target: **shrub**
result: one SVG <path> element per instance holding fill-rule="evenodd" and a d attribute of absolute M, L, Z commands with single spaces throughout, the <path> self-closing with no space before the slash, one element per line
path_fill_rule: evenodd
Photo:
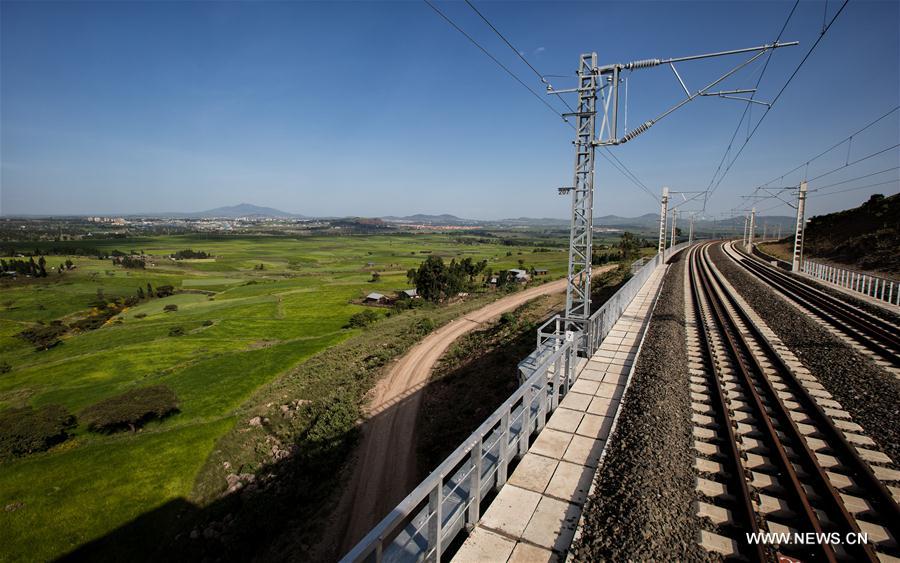
<path fill-rule="evenodd" d="M 425 317 L 417 322 L 416 326 L 419 332 L 423 334 L 427 334 L 434 330 L 435 325 L 431 318 Z"/>
<path fill-rule="evenodd" d="M 0 362 L 0 375 L 8 373 L 12 370 L 12 366 L 9 363 L 5 362 Z"/>
<path fill-rule="evenodd" d="M 174 294 L 174 287 L 170 285 L 164 285 L 156 287 L 156 296 L 160 298 L 170 296 Z"/>
<path fill-rule="evenodd" d="M 500 323 L 505 325 L 514 323 L 516 319 L 515 315 L 511 312 L 504 312 L 500 317 Z"/>
<path fill-rule="evenodd" d="M 205 320 L 202 324 L 202 326 L 206 327 L 211 326 L 214 324 L 212 320 Z"/>
<path fill-rule="evenodd" d="M 171 337 L 175 337 L 182 336 L 186 333 L 185 332 L 184 328 L 180 326 L 170 328 L 168 335 Z"/>
<path fill-rule="evenodd" d="M 178 306 L 175 304 L 169 304 L 164 306 L 164 312 L 173 312 L 178 310 Z"/>
<path fill-rule="evenodd" d="M 60 337 L 67 332 L 67 327 L 56 321 L 49 325 L 39 324 L 24 330 L 18 334 L 18 336 L 36 346 L 36 350 L 45 350 L 53 347 L 61 343 Z"/>
<path fill-rule="evenodd" d="M 81 414 L 82 421 L 86 423 L 89 430 L 102 433 L 110 433 L 126 429 L 134 430 L 151 420 L 164 418 L 178 411 L 178 403 L 176 394 L 169 386 L 162 384 L 128 391 L 122 394 L 106 399 L 86 408 Z"/>
<path fill-rule="evenodd" d="M 352 328 L 361 328 L 370 325 L 378 319 L 378 314 L 371 310 L 366 310 L 352 315 L 349 320 L 348 326 Z"/>
<path fill-rule="evenodd" d="M 67 430 L 75 425 L 75 418 L 62 407 L 58 405 L 49 405 L 36 409 L 30 407 L 13 408 L 0 412 L 0 460 L 8 459 L 46 450 L 54 445 L 63 441 L 68 437 Z"/>
<path fill-rule="evenodd" d="M 80 319 L 70 324 L 70 328 L 74 330 L 86 331 L 95 330 L 103 326 L 105 323 L 108 317 L 104 315 L 95 315 Z"/>
<path fill-rule="evenodd" d="M 145 313 L 139 313 L 134 315 L 134 318 L 138 319 L 142 319 L 146 317 L 148 315 Z"/>

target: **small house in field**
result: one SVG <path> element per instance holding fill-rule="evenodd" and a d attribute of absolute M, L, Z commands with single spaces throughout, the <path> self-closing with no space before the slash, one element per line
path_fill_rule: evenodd
<path fill-rule="evenodd" d="M 534 271 L 534 275 L 537 276 L 543 276 L 548 274 L 548 270 L 546 269 L 535 269 Z"/>
<path fill-rule="evenodd" d="M 386 297 L 382 294 L 373 292 L 365 296 L 364 303 L 371 304 L 380 304 L 386 302 Z"/>
<path fill-rule="evenodd" d="M 514 276 L 515 281 L 519 283 L 524 283 L 530 280 L 530 276 L 526 270 L 518 269 L 511 269 L 507 271 L 511 274 L 510 275 Z"/>
<path fill-rule="evenodd" d="M 413 289 L 402 290 L 398 293 L 398 297 L 402 299 L 418 299 L 419 297 L 417 293 L 417 289 L 413 288 Z"/>

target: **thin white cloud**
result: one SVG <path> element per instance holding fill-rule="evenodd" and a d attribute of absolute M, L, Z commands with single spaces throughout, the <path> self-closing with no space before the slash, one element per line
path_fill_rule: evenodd
<path fill-rule="evenodd" d="M 539 54 L 547 50 L 546 49 L 546 48 L 542 46 L 540 46 L 534 50 L 534 55 Z"/>

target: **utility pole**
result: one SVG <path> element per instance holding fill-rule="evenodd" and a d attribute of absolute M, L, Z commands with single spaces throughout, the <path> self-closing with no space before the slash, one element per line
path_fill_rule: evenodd
<path fill-rule="evenodd" d="M 666 231 L 668 199 L 668 187 L 662 187 L 661 207 L 659 225 L 658 252 L 662 257 L 663 262 L 665 259 L 666 237 Z"/>
<path fill-rule="evenodd" d="M 756 210 L 754 206 L 751 211 L 749 226 L 748 242 L 747 243 L 746 250 L 748 253 L 752 253 L 752 247 L 754 235 L 755 227 L 755 218 Z"/>
<path fill-rule="evenodd" d="M 762 240 L 765 240 L 767 237 L 767 222 L 764 222 L 763 227 L 763 233 Z"/>
<path fill-rule="evenodd" d="M 595 70 L 597 66 L 597 53 L 581 54 L 578 75 L 578 99 L 576 136 L 574 142 L 576 153 L 574 168 L 574 178 L 571 221 L 566 309 L 567 330 L 585 332 L 590 314 L 592 251 L 593 188 L 595 158 L 596 106 L 598 75 Z"/>
<path fill-rule="evenodd" d="M 745 215 L 744 220 L 744 227 L 742 239 L 742 243 L 746 248 L 747 239 L 747 235 L 749 223 L 749 216 Z"/>
<path fill-rule="evenodd" d="M 792 267 L 792 272 L 799 272 L 802 265 L 804 232 L 805 228 L 805 203 L 807 195 L 807 181 L 805 180 L 800 183 L 798 193 L 797 214 L 795 232 L 795 237 Z"/>
<path fill-rule="evenodd" d="M 547 94 L 577 93 L 578 97 L 577 111 L 562 116 L 576 118 L 574 181 L 572 186 L 559 188 L 560 195 L 572 191 L 572 219 L 570 231 L 569 260 L 567 279 L 565 330 L 586 334 L 589 328 L 592 252 L 593 189 L 595 158 L 595 148 L 621 145 L 644 133 L 655 124 L 686 104 L 701 97 L 716 97 L 752 101 L 739 95 L 756 92 L 756 89 L 712 90 L 719 84 L 773 50 L 799 44 L 795 41 L 769 44 L 753 47 L 666 59 L 649 59 L 598 66 L 596 52 L 580 54 L 577 88 L 557 91 L 548 85 Z M 644 121 L 634 128 L 620 135 L 618 127 L 619 91 L 622 71 L 634 71 L 658 66 L 669 66 L 685 93 L 686 97 L 655 117 Z M 706 85 L 694 91 L 689 90 L 674 64 L 747 53 L 750 57 Z M 597 136 L 597 98 L 601 85 L 604 90 L 603 119 Z"/>
<path fill-rule="evenodd" d="M 672 209 L 672 221 L 671 236 L 671 240 L 670 249 L 676 245 L 676 233 L 677 213 L 678 213 L 677 209 Z"/>
<path fill-rule="evenodd" d="M 689 245 L 693 243 L 694 231 L 694 214 L 690 214 L 689 230 L 689 234 L 688 243 Z"/>

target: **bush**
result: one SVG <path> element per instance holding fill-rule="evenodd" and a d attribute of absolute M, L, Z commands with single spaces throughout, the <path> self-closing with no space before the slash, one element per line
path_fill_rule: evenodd
<path fill-rule="evenodd" d="M 26 329 L 16 335 L 36 346 L 36 350 L 45 350 L 53 347 L 61 343 L 60 337 L 67 332 L 67 327 L 58 322 L 55 322 L 49 325 L 40 324 Z"/>
<path fill-rule="evenodd" d="M 5 362 L 0 362 L 0 375 L 8 373 L 12 370 L 12 366 L 9 363 Z"/>
<path fill-rule="evenodd" d="M 214 324 L 212 320 L 205 320 L 202 324 L 202 326 L 206 327 L 211 326 Z"/>
<path fill-rule="evenodd" d="M 434 330 L 435 325 L 431 318 L 426 317 L 421 319 L 417 322 L 416 326 L 419 332 L 423 334 L 427 334 Z"/>
<path fill-rule="evenodd" d="M 504 312 L 500 317 L 500 323 L 506 325 L 514 323 L 516 320 L 516 316 L 511 312 Z"/>
<path fill-rule="evenodd" d="M 139 313 L 134 315 L 134 318 L 138 319 L 142 319 L 146 317 L 148 315 L 145 313 Z"/>
<path fill-rule="evenodd" d="M 158 286 L 156 289 L 156 296 L 160 298 L 170 296 L 174 294 L 174 287 L 170 285 L 165 285 L 163 286 Z"/>
<path fill-rule="evenodd" d="M 86 408 L 81 414 L 82 421 L 86 423 L 89 430 L 102 433 L 110 433 L 126 429 L 133 431 L 147 422 L 154 419 L 161 419 L 178 412 L 178 401 L 175 392 L 167 385 L 161 384 L 128 391 L 120 395 L 106 399 Z"/>
<path fill-rule="evenodd" d="M 0 412 L 0 460 L 8 459 L 46 450 L 54 445 L 63 441 L 68 437 L 67 430 L 75 425 L 75 418 L 62 407 L 58 405 L 49 405 L 36 409 L 30 407 L 13 408 Z"/>
<path fill-rule="evenodd" d="M 186 333 L 185 332 L 184 328 L 180 326 L 170 328 L 168 335 L 171 337 L 175 337 L 182 336 Z"/>
<path fill-rule="evenodd" d="M 164 306 L 164 312 L 173 312 L 178 310 L 178 306 L 175 304 L 169 304 Z"/>
<path fill-rule="evenodd" d="M 361 328 L 370 325 L 378 319 L 378 314 L 371 310 L 366 310 L 352 315 L 349 320 L 348 326 L 352 328 Z"/>

